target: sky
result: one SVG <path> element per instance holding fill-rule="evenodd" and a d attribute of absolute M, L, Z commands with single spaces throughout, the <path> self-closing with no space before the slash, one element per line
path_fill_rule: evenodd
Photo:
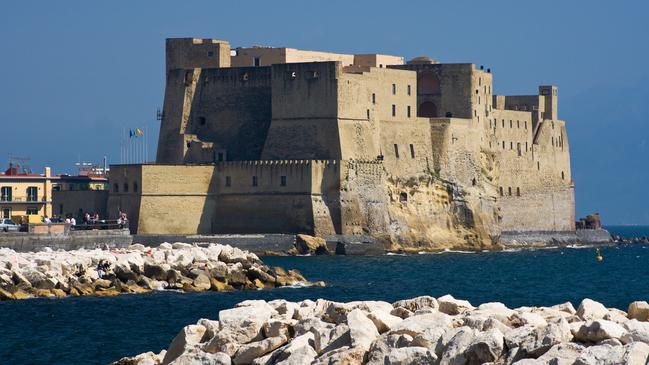
<path fill-rule="evenodd" d="M 291 1 L 287 0 L 231 2 L 203 1 L 37 1 L 23 0 L 0 3 L 0 167 L 8 163 L 9 155 L 29 157 L 32 170 L 39 171 L 50 165 L 56 173 L 76 173 L 75 162 L 101 162 L 105 155 L 109 163 L 120 163 L 120 144 L 125 129 L 146 128 L 149 159 L 154 159 L 159 124 L 154 113 L 162 106 L 164 90 L 164 41 L 170 37 L 208 37 L 228 40 L 233 47 L 258 45 L 351 53 L 381 53 L 401 55 L 408 59 L 422 54 L 449 63 L 468 62 L 492 68 L 495 94 L 535 94 L 541 84 L 559 85 L 559 117 L 567 122 L 578 216 L 599 211 L 605 224 L 649 224 L 649 126 L 648 122 L 649 88 L 649 1 L 623 1 L 465 1 Z"/>

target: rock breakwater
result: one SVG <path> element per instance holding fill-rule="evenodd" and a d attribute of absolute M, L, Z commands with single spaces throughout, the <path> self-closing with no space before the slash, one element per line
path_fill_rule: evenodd
<path fill-rule="evenodd" d="M 272 288 L 302 283 L 311 285 L 298 271 L 266 266 L 255 254 L 225 245 L 214 244 L 207 247 L 200 247 L 184 243 L 164 243 L 154 249 L 137 243 L 123 250 L 102 250 L 48 251 L 21 253 L 8 249 L 0 249 L 0 300 L 24 299 L 34 297 L 64 297 L 68 295 L 78 296 L 82 295 L 111 296 L 123 293 L 140 293 L 153 290 L 174 289 L 190 292 Z"/>
<path fill-rule="evenodd" d="M 242 302 L 231 309 L 220 311 L 218 320 L 203 319 L 182 329 L 166 349 L 157 354 L 150 352 L 116 361 L 110 365 L 126 365 L 253 364 L 258 365 L 283 364 L 429 364 L 452 365 L 474 364 L 525 365 L 556 364 L 597 365 L 612 364 L 646 364 L 649 354 L 649 303 L 632 302 L 627 312 L 610 308 L 589 299 L 584 299 L 576 310 L 570 302 L 548 307 L 524 307 L 511 309 L 500 303 L 487 303 L 474 307 L 470 302 L 447 295 L 439 298 L 424 296 L 390 303 L 378 301 L 363 301 L 340 303 L 324 300 L 296 302 L 251 300 Z"/>

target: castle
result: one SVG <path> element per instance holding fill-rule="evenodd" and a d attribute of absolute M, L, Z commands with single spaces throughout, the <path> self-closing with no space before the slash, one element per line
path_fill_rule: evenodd
<path fill-rule="evenodd" d="M 496 243 L 503 232 L 570 232 L 575 230 L 574 185 L 571 177 L 569 147 L 564 121 L 558 118 L 558 87 L 541 85 L 536 95 L 501 96 L 492 94 L 493 73 L 473 64 L 444 64 L 423 56 L 404 62 L 402 57 L 378 54 L 340 54 L 283 48 L 256 47 L 231 49 L 225 40 L 186 38 L 166 40 L 166 86 L 156 164 L 111 166 L 110 215 L 126 210 L 131 218 L 131 229 L 142 234 L 272 233 L 308 233 L 320 236 L 367 236 L 393 246 L 447 247 L 465 245 L 480 248 Z"/>

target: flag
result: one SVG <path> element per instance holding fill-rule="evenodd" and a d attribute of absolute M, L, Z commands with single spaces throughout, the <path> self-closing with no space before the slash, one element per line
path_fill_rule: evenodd
<path fill-rule="evenodd" d="M 144 136 L 144 133 L 142 129 L 138 128 L 136 128 L 134 133 L 136 137 L 140 137 Z"/>
<path fill-rule="evenodd" d="M 129 130 L 129 138 L 132 138 L 134 136 L 134 132 L 133 130 Z"/>

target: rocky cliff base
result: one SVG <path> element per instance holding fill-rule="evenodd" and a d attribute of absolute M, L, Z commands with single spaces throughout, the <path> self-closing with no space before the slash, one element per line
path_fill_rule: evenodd
<path fill-rule="evenodd" d="M 203 319 L 182 329 L 167 349 L 158 354 L 150 352 L 117 361 L 111 365 L 257 364 L 377 364 L 440 364 L 444 365 L 481 364 L 515 364 L 519 365 L 560 364 L 594 365 L 615 364 L 646 364 L 649 353 L 649 303 L 632 302 L 628 312 L 607 308 L 595 301 L 584 299 L 577 310 L 569 303 L 546 307 L 525 307 L 510 309 L 500 303 L 488 303 L 475 307 L 468 302 L 447 295 L 439 298 L 425 296 L 393 303 L 370 301 L 338 303 L 320 299 L 316 301 L 288 302 L 284 300 L 266 301 L 244 301 L 232 309 L 219 311 L 219 321 Z"/>
<path fill-rule="evenodd" d="M 82 295 L 111 296 L 123 293 L 140 293 L 153 290 L 176 289 L 189 292 L 271 288 L 303 283 L 311 286 L 298 271 L 266 267 L 256 255 L 227 245 L 212 245 L 200 247 L 184 243 L 164 243 L 155 249 L 137 244 L 122 250 L 109 250 L 43 251 L 35 253 L 19 253 L 9 249 L 0 249 L 0 300 L 24 299 L 34 297 L 64 297 L 68 295 L 78 296 Z"/>

